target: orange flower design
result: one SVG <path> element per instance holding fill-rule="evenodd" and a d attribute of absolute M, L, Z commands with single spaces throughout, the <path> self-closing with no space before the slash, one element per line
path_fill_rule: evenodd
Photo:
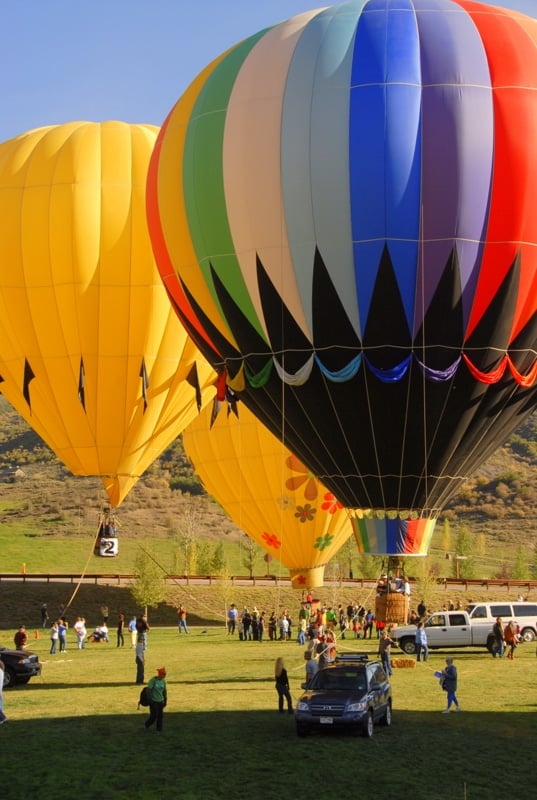
<path fill-rule="evenodd" d="M 286 465 L 291 471 L 299 473 L 291 477 L 286 481 L 285 486 L 291 491 L 296 491 L 304 485 L 304 498 L 309 501 L 315 500 L 318 495 L 317 480 L 313 473 L 294 455 L 290 455 L 286 460 Z"/>
<path fill-rule="evenodd" d="M 324 496 L 324 501 L 321 505 L 322 510 L 326 511 L 330 514 L 335 514 L 339 510 L 343 509 L 343 504 L 339 502 L 331 492 L 327 492 Z"/>
<path fill-rule="evenodd" d="M 281 542 L 276 535 L 267 532 L 263 532 L 262 538 L 267 546 L 278 550 L 281 546 Z"/>

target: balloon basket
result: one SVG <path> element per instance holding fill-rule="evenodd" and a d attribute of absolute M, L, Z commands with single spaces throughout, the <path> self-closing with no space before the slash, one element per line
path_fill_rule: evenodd
<path fill-rule="evenodd" d="M 388 624 L 406 624 L 408 619 L 409 604 L 409 600 L 408 596 L 400 592 L 386 592 L 376 597 L 375 606 L 375 618 Z"/>

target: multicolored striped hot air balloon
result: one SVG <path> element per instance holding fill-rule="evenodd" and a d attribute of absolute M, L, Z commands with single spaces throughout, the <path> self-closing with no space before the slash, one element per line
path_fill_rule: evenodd
<path fill-rule="evenodd" d="M 179 316 L 204 353 L 241 399 L 320 479 L 346 507 L 355 509 L 355 529 L 363 551 L 390 554 L 425 553 L 439 512 L 464 481 L 535 407 L 537 316 L 537 81 L 537 21 L 506 7 L 463 0 L 361 0 L 303 14 L 239 43 L 206 68 L 172 109 L 159 135 L 149 171 L 148 214 L 151 238 L 161 274 Z M 523 0 L 502 4 L 524 9 Z"/>

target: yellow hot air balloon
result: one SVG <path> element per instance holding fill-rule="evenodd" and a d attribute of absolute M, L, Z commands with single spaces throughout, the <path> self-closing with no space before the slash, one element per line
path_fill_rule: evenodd
<path fill-rule="evenodd" d="M 322 586 L 325 566 L 352 534 L 352 526 L 345 509 L 308 469 L 241 403 L 238 417 L 232 414 L 227 417 L 221 410 L 211 428 L 211 407 L 207 405 L 182 434 L 185 450 L 204 486 L 239 527 L 290 571 L 292 586 L 298 589 Z"/>
<path fill-rule="evenodd" d="M 0 391 L 75 475 L 100 476 L 112 507 L 118 506 L 147 467 L 196 415 L 199 406 L 212 395 L 213 371 L 187 337 L 170 304 L 154 262 L 145 218 L 145 184 L 148 165 L 158 128 L 112 121 L 103 123 L 76 122 L 33 130 L 0 144 Z"/>

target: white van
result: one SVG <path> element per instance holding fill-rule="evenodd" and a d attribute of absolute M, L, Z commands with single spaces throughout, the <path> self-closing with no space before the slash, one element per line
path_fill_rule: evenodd
<path fill-rule="evenodd" d="M 537 637 L 537 603 L 522 601 L 511 602 L 507 601 L 473 603 L 467 606 L 467 611 L 471 619 L 472 627 L 483 624 L 489 628 L 495 623 L 497 617 L 501 617 L 504 625 L 512 620 L 519 626 L 522 639 L 526 642 L 533 642 Z"/>

